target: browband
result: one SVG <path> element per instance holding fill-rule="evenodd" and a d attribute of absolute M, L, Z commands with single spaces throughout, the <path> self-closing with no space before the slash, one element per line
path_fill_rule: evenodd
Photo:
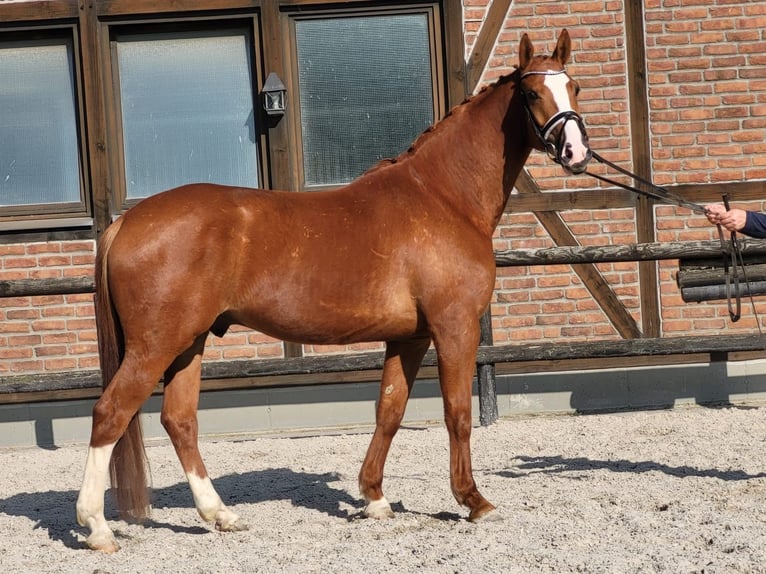
<path fill-rule="evenodd" d="M 528 71 L 521 74 L 520 79 L 524 78 L 531 75 L 543 75 L 547 76 L 558 75 L 566 72 L 566 68 L 558 71 Z"/>

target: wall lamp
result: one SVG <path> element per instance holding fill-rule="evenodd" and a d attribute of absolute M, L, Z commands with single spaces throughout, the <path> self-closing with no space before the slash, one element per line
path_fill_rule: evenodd
<path fill-rule="evenodd" d="M 286 109 L 286 88 L 280 78 L 275 72 L 271 72 L 268 76 L 262 88 L 263 104 L 264 110 L 268 116 L 284 116 Z"/>

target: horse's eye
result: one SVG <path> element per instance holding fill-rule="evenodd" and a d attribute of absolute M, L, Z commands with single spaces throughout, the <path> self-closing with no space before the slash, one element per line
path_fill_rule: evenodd
<path fill-rule="evenodd" d="M 581 89 L 579 85 L 575 85 L 575 95 L 578 96 L 579 96 Z"/>
<path fill-rule="evenodd" d="M 525 96 L 527 100 L 531 102 L 532 101 L 536 100 L 539 98 L 538 93 L 532 90 L 529 90 L 525 92 Z"/>

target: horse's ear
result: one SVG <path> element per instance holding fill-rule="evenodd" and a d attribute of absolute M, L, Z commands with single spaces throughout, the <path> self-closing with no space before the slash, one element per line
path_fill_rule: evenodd
<path fill-rule="evenodd" d="M 552 55 L 552 58 L 558 61 L 563 66 L 568 62 L 571 52 L 571 41 L 567 30 L 563 29 L 560 34 L 556 46 Z"/>
<path fill-rule="evenodd" d="M 519 67 L 521 70 L 525 69 L 534 56 L 534 47 L 527 33 L 524 33 L 521 39 L 519 51 Z"/>

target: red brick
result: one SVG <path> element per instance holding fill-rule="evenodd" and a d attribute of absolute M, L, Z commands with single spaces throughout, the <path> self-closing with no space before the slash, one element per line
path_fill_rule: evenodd
<path fill-rule="evenodd" d="M 6 269 L 33 268 L 37 266 L 37 260 L 33 257 L 11 257 L 3 259 L 3 267 Z"/>
<path fill-rule="evenodd" d="M 17 322 L 5 321 L 0 323 L 0 333 L 4 334 L 13 333 L 26 333 L 30 332 L 29 324 L 26 322 Z"/>
<path fill-rule="evenodd" d="M 40 320 L 31 322 L 31 327 L 35 332 L 46 331 L 62 331 L 66 329 L 66 322 L 63 320 L 59 320 L 51 319 L 49 320 Z"/>
<path fill-rule="evenodd" d="M 0 244 L 0 257 L 4 258 L 8 256 L 22 255 L 26 252 L 24 244 Z"/>
<path fill-rule="evenodd" d="M 35 348 L 35 356 L 39 357 L 62 356 L 67 355 L 67 347 L 62 345 L 60 346 L 56 346 L 48 345 L 50 346 L 39 347 Z"/>
<path fill-rule="evenodd" d="M 34 372 L 40 372 L 43 368 L 43 362 L 40 360 L 21 360 L 17 361 L 12 361 L 10 364 L 10 371 L 15 373 Z"/>
<path fill-rule="evenodd" d="M 38 309 L 30 308 L 23 309 L 9 309 L 5 314 L 6 320 L 21 320 L 36 319 L 40 317 L 40 312 Z"/>
<path fill-rule="evenodd" d="M 33 355 L 32 349 L 28 347 L 12 347 L 14 348 L 0 346 L 0 357 L 3 361 L 20 360 L 32 359 Z"/>
<path fill-rule="evenodd" d="M 71 241 L 67 242 L 63 242 L 61 245 L 61 251 L 70 253 L 79 252 L 84 252 L 95 253 L 95 242 L 91 241 Z"/>
<path fill-rule="evenodd" d="M 77 368 L 77 360 L 73 358 L 54 358 L 52 359 L 48 359 L 43 362 L 44 368 L 47 371 L 61 371 L 72 370 Z"/>

